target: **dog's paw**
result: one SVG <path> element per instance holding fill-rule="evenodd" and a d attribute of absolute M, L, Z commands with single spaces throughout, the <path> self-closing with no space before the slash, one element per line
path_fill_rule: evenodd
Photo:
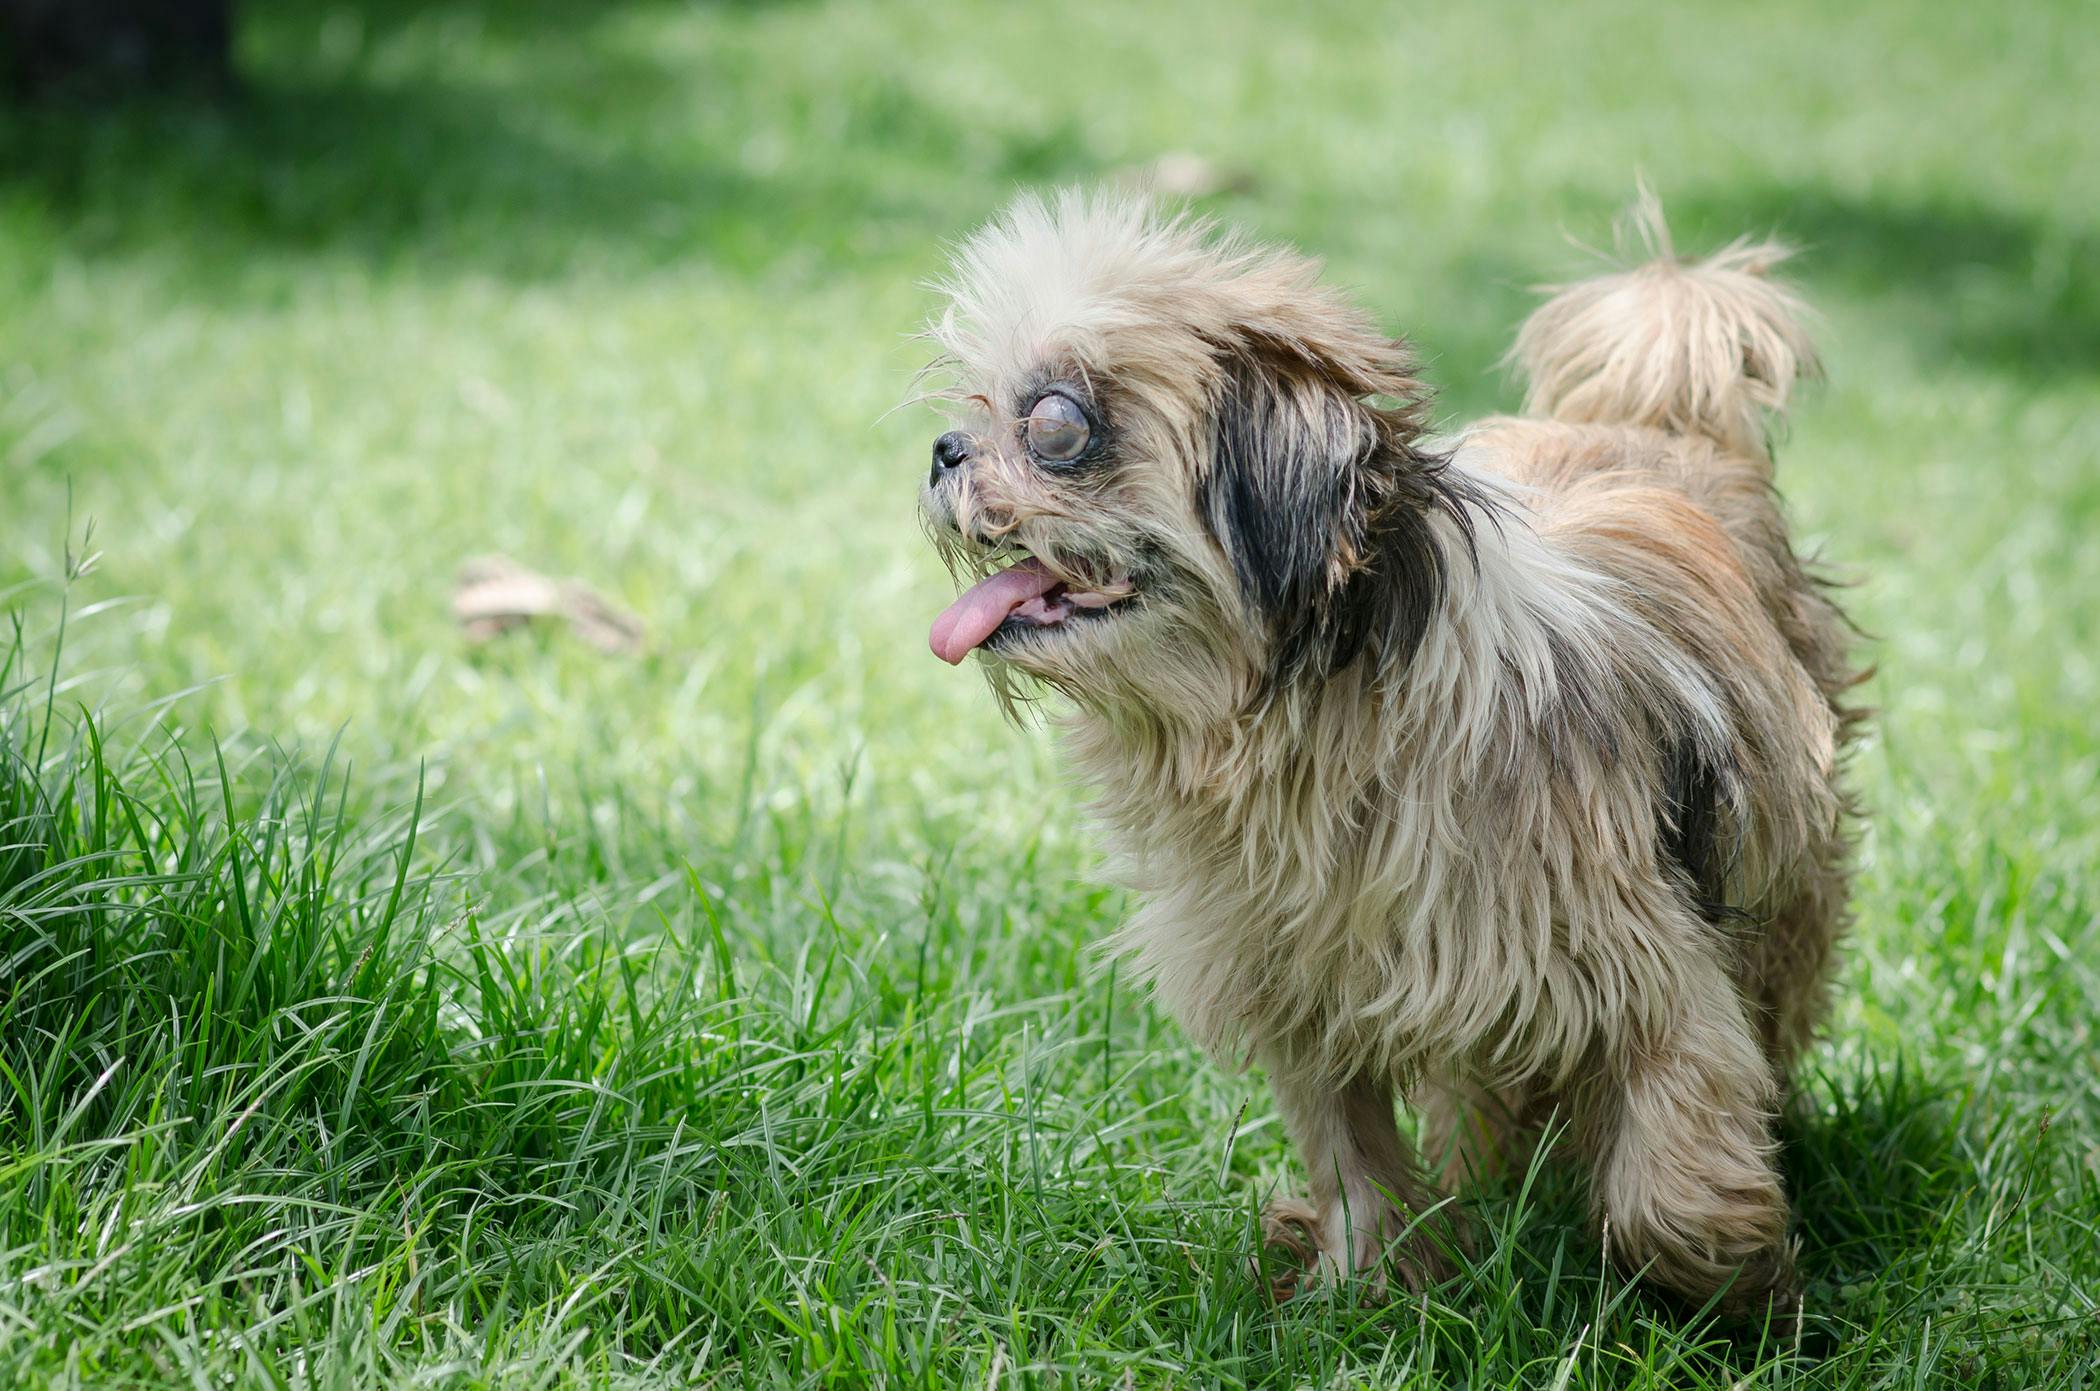
<path fill-rule="evenodd" d="M 1265 1205 L 1262 1214 L 1262 1239 L 1264 1250 L 1277 1253 L 1274 1261 L 1257 1260 L 1257 1276 L 1265 1276 L 1271 1297 L 1281 1303 L 1320 1279 L 1321 1255 L 1318 1212 L 1311 1204 L 1299 1198 L 1277 1198 Z"/>
<path fill-rule="evenodd" d="M 1453 1274 L 1451 1260 L 1428 1232 L 1417 1230 L 1402 1236 L 1407 1220 L 1396 1210 L 1363 1227 L 1347 1227 L 1300 1198 L 1278 1198 L 1265 1205 L 1262 1216 L 1263 1246 L 1281 1268 L 1271 1265 L 1267 1283 L 1271 1295 L 1280 1302 L 1306 1290 L 1347 1281 L 1356 1285 L 1362 1296 L 1379 1303 L 1389 1297 L 1393 1280 L 1416 1295 Z"/>
<path fill-rule="evenodd" d="M 1746 1261 L 1715 1305 L 1715 1313 L 1725 1322 L 1739 1327 L 1766 1326 L 1782 1336 L 1790 1336 L 1799 1322 L 1801 1311 L 1801 1290 L 1791 1246 L 1761 1252 Z"/>

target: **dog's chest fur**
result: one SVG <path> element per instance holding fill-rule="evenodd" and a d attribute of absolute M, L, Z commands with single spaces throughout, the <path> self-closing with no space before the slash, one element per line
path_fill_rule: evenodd
<path fill-rule="evenodd" d="M 1619 979 L 1630 954 L 1606 949 L 1610 907 L 1584 898 L 1627 901 L 1664 888 L 1625 876 L 1606 886 L 1573 863 L 1552 864 L 1539 847 L 1563 842 L 1545 829 L 1568 794 L 1506 785 L 1439 786 L 1436 771 L 1420 766 L 1390 769 L 1397 786 L 1324 786 L 1319 759 L 1285 760 L 1266 784 L 1234 798 L 1208 793 L 1159 798 L 1132 779 L 1106 786 L 1095 807 L 1113 831 L 1111 873 L 1141 898 L 1114 945 L 1130 953 L 1166 1004 L 1205 1045 L 1226 1055 L 1248 1048 L 1339 1072 L 1370 1066 L 1398 1072 L 1434 1063 L 1488 1075 L 1532 1075 L 1580 1057 L 1591 1030 L 1612 1017 L 1598 993 L 1639 999 L 1642 987 Z M 1627 805 L 1633 835 L 1646 834 L 1640 809 Z"/>
<path fill-rule="evenodd" d="M 1179 732 L 1158 722 L 1079 713 L 1066 725 L 1068 751 L 1093 788 L 1115 876 L 1141 903 L 1115 940 L 1197 1039 L 1222 1056 L 1256 1055 L 1334 1073 L 1435 1068 L 1486 1078 L 1565 1075 L 1676 994 L 1672 963 L 1687 956 L 1665 936 L 1730 930 L 1689 910 L 1686 875 L 1668 859 L 1673 813 L 1657 801 L 1678 757 L 1733 771 L 1743 764 L 1721 699 L 1670 637 L 1614 596 L 1612 581 L 1572 563 L 1521 519 L 1488 534 L 1406 674 L 1335 682 L 1317 696 L 1224 729 Z M 1724 787 L 1704 788 L 1711 832 L 1727 842 L 1737 891 L 1753 894 L 1768 855 Z"/>

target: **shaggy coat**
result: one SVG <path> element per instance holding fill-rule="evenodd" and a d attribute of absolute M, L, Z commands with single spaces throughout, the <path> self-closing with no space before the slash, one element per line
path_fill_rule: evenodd
<path fill-rule="evenodd" d="M 1531 383 L 1525 411 L 1434 441 L 1410 349 L 1317 281 L 1315 265 L 1124 201 L 1025 198 L 963 247 L 936 324 L 958 429 L 942 438 L 922 504 L 951 564 L 983 579 L 936 627 L 935 648 L 952 661 L 974 648 L 1008 704 L 1045 684 L 1067 698 L 1058 720 L 1069 756 L 1090 787 L 1113 873 L 1140 905 L 1114 939 L 1186 1028 L 1220 1058 L 1259 1060 L 1311 1179 L 1311 1198 L 1271 1204 L 1271 1232 L 1313 1275 L 1396 1272 L 1413 1285 L 1445 1271 L 1449 1235 L 1420 1220 L 1451 1186 L 1529 1152 L 1533 1128 L 1557 1110 L 1593 1173 L 1594 1213 L 1615 1257 L 1672 1290 L 1746 1314 L 1789 1299 L 1795 1283 L 1772 1126 L 1790 1064 L 1818 1025 L 1846 897 L 1849 802 L 1839 772 L 1854 720 L 1845 621 L 1793 551 L 1773 489 L 1767 429 L 1813 361 L 1797 300 L 1766 275 L 1781 249 L 1744 242 L 1696 265 L 1671 257 L 1651 208 L 1652 263 L 1564 289 L 1524 325 L 1513 354 Z M 1396 1095 L 1421 1110 L 1424 1157 L 1402 1140 Z"/>

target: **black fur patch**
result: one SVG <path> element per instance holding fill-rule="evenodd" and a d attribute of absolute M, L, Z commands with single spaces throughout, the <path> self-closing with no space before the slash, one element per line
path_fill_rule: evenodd
<path fill-rule="evenodd" d="M 1711 922 L 1737 914 L 1726 902 L 1726 882 L 1731 863 L 1723 839 L 1723 810 L 1734 774 L 1690 737 L 1682 734 L 1666 743 L 1661 752 L 1662 789 L 1658 811 L 1662 853 L 1685 875 L 1696 908 Z"/>
<path fill-rule="evenodd" d="M 1303 362 L 1273 363 L 1243 353 L 1230 359 L 1215 413 L 1212 465 L 1202 484 L 1199 506 L 1213 537 L 1223 549 L 1249 602 L 1270 628 L 1273 684 L 1342 671 L 1371 648 L 1382 665 L 1410 660 L 1435 616 L 1451 561 L 1430 522 L 1440 509 L 1470 538 L 1469 497 L 1443 470 L 1443 460 L 1414 449 L 1410 416 L 1377 410 L 1319 377 Z"/>

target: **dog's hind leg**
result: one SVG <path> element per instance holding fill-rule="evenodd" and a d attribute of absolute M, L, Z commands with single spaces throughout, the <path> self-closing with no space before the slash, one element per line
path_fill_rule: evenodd
<path fill-rule="evenodd" d="M 1536 1149 L 1546 1119 L 1554 1108 L 1551 1093 L 1528 1082 L 1493 1088 L 1448 1074 L 1437 1073 L 1410 1088 L 1408 1099 L 1421 1116 L 1421 1149 L 1428 1167 L 1446 1189 L 1457 1192 L 1514 1171 L 1522 1172 Z"/>
<path fill-rule="evenodd" d="M 1777 908 L 1761 935 L 1744 950 L 1745 988 L 1758 1003 L 1762 1038 L 1783 1085 L 1827 1013 L 1830 976 L 1836 963 L 1836 944 L 1845 924 L 1848 877 L 1845 865 L 1850 845 L 1834 831 L 1812 849 L 1816 859 L 1791 896 Z"/>
<path fill-rule="evenodd" d="M 1595 1164 L 1591 1206 L 1612 1254 L 1622 1266 L 1697 1302 L 1724 1291 L 1719 1307 L 1726 1316 L 1747 1318 L 1792 1308 L 1795 1292 L 1786 1198 L 1775 1162 L 1774 1115 L 1779 1093 L 1774 1072 L 1722 964 L 1704 955 L 1678 963 L 1681 990 L 1665 1017 L 1604 1061 L 1575 1097 L 1578 1131 Z"/>
<path fill-rule="evenodd" d="M 1310 1175 L 1310 1201 L 1291 1198 L 1274 1200 L 1263 1213 L 1266 1239 L 1296 1255 L 1302 1268 L 1279 1283 L 1279 1294 L 1295 1286 L 1300 1275 L 1319 1280 L 1368 1274 L 1382 1288 L 1388 1268 L 1416 1290 L 1451 1273 L 1441 1242 L 1448 1239 L 1448 1224 L 1440 1212 L 1410 1234 L 1408 1229 L 1444 1199 L 1423 1177 L 1395 1122 L 1393 1086 L 1386 1079 L 1359 1076 L 1337 1086 L 1283 1068 L 1271 1067 L 1271 1079 L 1283 1121 Z"/>

